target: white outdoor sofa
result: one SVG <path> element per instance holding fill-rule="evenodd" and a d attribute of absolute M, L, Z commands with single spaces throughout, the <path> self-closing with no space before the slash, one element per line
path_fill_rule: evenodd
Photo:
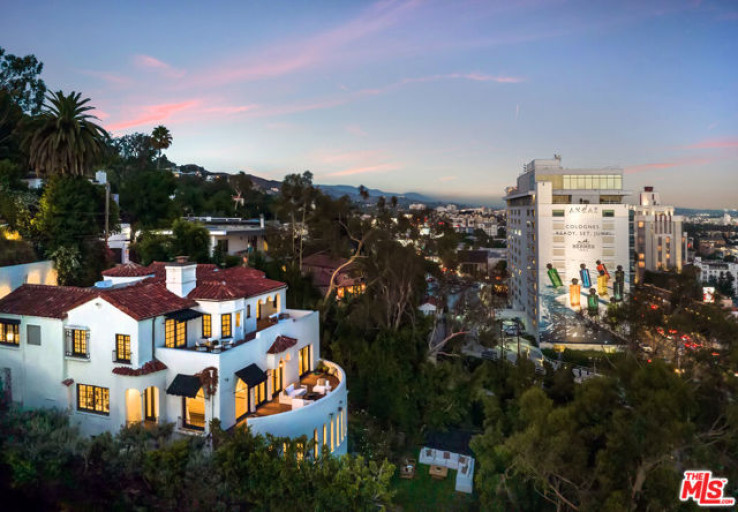
<path fill-rule="evenodd" d="M 292 406 L 294 398 L 299 398 L 307 393 L 307 386 L 303 385 L 302 386 L 293 384 L 291 384 L 279 393 L 279 403 Z"/>

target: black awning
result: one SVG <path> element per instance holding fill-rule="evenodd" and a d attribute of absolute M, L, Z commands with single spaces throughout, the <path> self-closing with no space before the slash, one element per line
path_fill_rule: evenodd
<path fill-rule="evenodd" d="M 265 372 L 255 364 L 252 364 L 236 372 L 235 371 L 235 375 L 245 382 L 249 386 L 255 386 L 267 380 L 267 376 Z"/>
<path fill-rule="evenodd" d="M 174 312 L 168 313 L 164 316 L 169 319 L 173 319 L 177 321 L 186 321 L 203 316 L 203 313 L 197 311 L 192 309 L 184 309 Z"/>
<path fill-rule="evenodd" d="M 198 392 L 202 386 L 200 379 L 197 376 L 178 374 L 168 388 L 166 392 L 167 394 L 193 398 L 197 396 Z"/>
<path fill-rule="evenodd" d="M 15 325 L 19 325 L 21 323 L 19 319 L 1 318 L 0 319 L 0 323 L 7 324 Z"/>

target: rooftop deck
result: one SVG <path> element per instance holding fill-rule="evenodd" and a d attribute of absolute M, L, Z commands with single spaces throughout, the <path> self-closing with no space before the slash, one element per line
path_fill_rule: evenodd
<path fill-rule="evenodd" d="M 255 339 L 257 333 L 278 324 L 277 318 L 267 318 L 262 320 L 257 320 L 257 329 L 245 335 L 242 339 L 236 340 L 229 338 L 218 340 L 214 340 L 208 343 L 203 343 L 199 346 L 194 345 L 190 345 L 179 347 L 169 347 L 182 350 L 206 352 L 211 353 L 218 353 L 226 351 L 232 348 L 246 343 Z M 292 318 L 287 314 L 283 312 L 280 316 L 282 320 Z"/>
<path fill-rule="evenodd" d="M 293 410 L 291 405 L 280 403 L 278 394 L 275 397 L 257 408 L 256 411 L 250 414 L 243 420 L 238 423 L 240 425 L 246 424 L 249 418 L 268 416 L 287 412 Z M 332 390 L 325 395 L 316 396 L 314 401 L 318 401 L 324 398 L 337 389 L 340 381 L 337 376 L 325 374 L 316 374 L 311 373 L 300 379 L 299 384 L 307 387 L 308 393 L 312 393 L 318 379 L 328 379 Z"/>

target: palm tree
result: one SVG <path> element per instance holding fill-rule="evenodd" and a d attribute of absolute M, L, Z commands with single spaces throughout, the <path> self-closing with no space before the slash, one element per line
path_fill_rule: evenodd
<path fill-rule="evenodd" d="M 153 129 L 151 137 L 153 148 L 158 151 L 157 169 L 160 165 L 162 150 L 170 147 L 173 139 L 170 131 L 164 125 L 159 125 Z"/>
<path fill-rule="evenodd" d="M 95 108 L 88 105 L 89 98 L 81 99 L 81 93 L 72 92 L 67 96 L 60 90 L 48 96 L 42 113 L 33 120 L 26 141 L 30 156 L 30 164 L 37 174 L 42 173 L 75 176 L 83 176 L 89 173 L 94 165 L 99 162 L 105 151 L 105 143 L 109 136 L 103 128 L 91 121 L 97 117 L 86 113 Z"/>

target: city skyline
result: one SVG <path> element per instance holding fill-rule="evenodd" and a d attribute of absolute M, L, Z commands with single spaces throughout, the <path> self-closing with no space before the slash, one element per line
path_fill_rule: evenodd
<path fill-rule="evenodd" d="M 110 5 L 79 3 L 74 8 L 54 3 L 12 5 L 0 25 L 6 50 L 17 55 L 34 54 L 45 64 L 42 76 L 50 90 L 79 91 L 95 105 L 102 125 L 116 136 L 166 125 L 175 139 L 166 156 L 179 164 L 196 163 L 216 172 L 250 172 L 273 180 L 309 168 L 318 183 L 360 185 L 387 190 L 500 202 L 504 187 L 513 184 L 524 163 L 560 152 L 565 167 L 580 168 L 615 166 L 625 169 L 625 188 L 637 193 L 645 184 L 657 187 L 666 203 L 687 207 L 736 208 L 738 149 L 738 72 L 731 63 L 738 47 L 738 8 L 727 2 L 694 1 L 605 4 L 585 2 L 461 3 L 388 1 L 375 3 L 247 4 L 222 4 L 210 9 L 173 3 Z M 30 18 L 36 21 L 36 32 L 25 31 L 17 20 Z M 80 21 L 71 32 L 63 21 L 74 18 Z"/>

